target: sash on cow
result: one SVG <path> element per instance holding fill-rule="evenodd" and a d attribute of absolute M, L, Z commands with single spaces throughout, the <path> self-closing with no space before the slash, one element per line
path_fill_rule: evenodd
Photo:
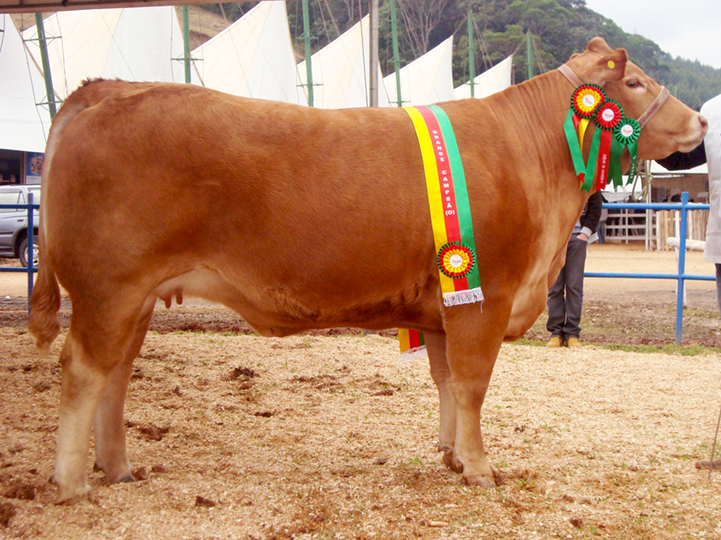
<path fill-rule="evenodd" d="M 451 123 L 445 112 L 436 105 L 403 108 L 411 119 L 418 139 L 424 167 L 430 212 L 444 305 L 451 306 L 480 302 L 484 299 L 480 283 L 470 205 L 462 162 Z M 400 351 L 404 357 L 414 357 L 424 354 L 425 347 L 421 333 L 413 330 L 399 330 Z"/>

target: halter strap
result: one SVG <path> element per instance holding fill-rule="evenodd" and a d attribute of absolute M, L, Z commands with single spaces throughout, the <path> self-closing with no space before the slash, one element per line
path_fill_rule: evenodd
<path fill-rule="evenodd" d="M 670 94 L 668 90 L 665 86 L 662 86 L 659 94 L 646 110 L 638 119 L 639 126 L 642 128 L 647 124 L 663 105 L 669 96 Z M 558 69 L 568 80 L 575 88 L 584 84 L 581 80 L 571 69 L 567 64 L 563 64 Z"/>
<path fill-rule="evenodd" d="M 639 124 L 642 129 L 651 119 L 655 115 L 665 102 L 669 96 L 669 92 L 665 86 L 661 86 L 661 90 L 656 98 L 643 114 L 638 119 Z"/>
<path fill-rule="evenodd" d="M 581 80 L 571 69 L 567 64 L 562 64 L 558 69 L 569 81 L 572 85 L 576 88 L 584 84 Z"/>

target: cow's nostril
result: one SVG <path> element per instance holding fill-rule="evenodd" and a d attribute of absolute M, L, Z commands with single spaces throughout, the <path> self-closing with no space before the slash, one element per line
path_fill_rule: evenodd
<path fill-rule="evenodd" d="M 708 129 L 708 122 L 707 120 L 703 115 L 699 115 L 699 121 L 704 132 L 706 132 Z"/>

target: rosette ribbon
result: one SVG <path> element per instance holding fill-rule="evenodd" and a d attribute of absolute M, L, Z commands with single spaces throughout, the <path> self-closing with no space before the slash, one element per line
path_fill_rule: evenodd
<path fill-rule="evenodd" d="M 610 178 L 616 187 L 623 184 L 620 161 L 624 149 L 628 148 L 632 160 L 629 178 L 634 177 L 637 157 L 637 141 L 641 128 L 638 121 L 625 118 L 623 108 L 618 102 L 607 98 L 605 92 L 600 87 L 590 84 L 582 84 L 576 88 L 571 99 L 571 108 L 564 124 L 564 130 L 575 170 L 580 183 L 580 189 L 588 191 L 604 189 Z M 591 143 L 588 162 L 584 162 L 582 151 L 585 132 L 591 119 L 597 125 Z"/>
<path fill-rule="evenodd" d="M 625 148 L 628 148 L 631 159 L 630 169 L 628 175 L 629 180 L 635 177 L 638 150 L 637 141 L 640 135 L 641 128 L 639 124 L 635 119 L 623 118 L 613 129 L 613 137 L 611 149 L 609 172 L 609 177 L 613 182 L 614 186 L 618 187 L 623 185 L 622 171 L 620 162 L 622 154 Z"/>
<path fill-rule="evenodd" d="M 580 182 L 585 185 L 585 179 L 587 175 L 587 168 L 583 158 L 582 149 L 586 129 L 596 110 L 606 99 L 606 94 L 601 87 L 591 84 L 585 84 L 578 87 L 574 92 L 571 99 L 571 108 L 564 124 L 564 129 L 575 170 Z"/>
<path fill-rule="evenodd" d="M 594 117 L 597 128 L 594 134 L 585 179 L 581 189 L 592 190 L 594 177 L 595 177 L 595 189 L 600 190 L 606 187 L 611 158 L 612 145 L 614 138 L 612 130 L 623 120 L 624 114 L 621 105 L 612 99 L 608 99 L 597 108 Z M 621 159 L 619 154 L 617 161 Z"/>

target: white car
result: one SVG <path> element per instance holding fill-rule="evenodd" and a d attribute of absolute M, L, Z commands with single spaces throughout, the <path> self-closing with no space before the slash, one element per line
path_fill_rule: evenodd
<path fill-rule="evenodd" d="M 18 209 L 0 208 L 0 257 L 13 258 L 19 258 L 22 265 L 27 268 L 28 256 L 28 242 L 27 238 L 28 222 L 28 213 L 26 209 Z M 33 203 L 39 205 L 41 194 L 39 185 L 0 185 L 0 205 L 9 204 L 27 204 L 29 192 L 33 194 Z M 33 266 L 37 268 L 39 251 L 39 244 L 37 239 L 39 215 L 36 208 L 33 219 L 34 238 L 33 255 Z"/>

